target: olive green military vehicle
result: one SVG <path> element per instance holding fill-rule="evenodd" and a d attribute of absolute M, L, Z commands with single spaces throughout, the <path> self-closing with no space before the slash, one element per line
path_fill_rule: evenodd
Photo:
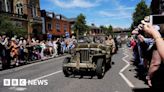
<path fill-rule="evenodd" d="M 103 78 L 104 75 L 106 71 L 107 67 L 110 67 L 111 60 L 111 56 L 112 46 L 108 46 L 102 43 L 103 40 L 106 41 L 103 39 L 100 39 L 96 41 L 93 41 L 88 37 L 80 37 L 78 41 L 76 46 L 71 52 L 71 56 L 66 58 L 65 59 L 63 63 L 63 72 L 66 77 L 68 77 L 78 71 L 78 72 L 83 71 L 91 71 L 95 72 L 95 73 L 98 78 L 99 79 Z M 92 38 L 94 40 L 96 39 L 94 39 Z"/>

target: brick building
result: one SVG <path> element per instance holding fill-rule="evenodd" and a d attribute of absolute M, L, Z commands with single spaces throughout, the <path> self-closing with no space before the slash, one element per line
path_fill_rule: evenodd
<path fill-rule="evenodd" d="M 40 0 L 0 0 L 0 14 L 7 14 L 12 20 L 13 24 L 14 24 L 19 27 L 25 27 L 23 28 L 27 29 L 28 33 L 26 37 L 28 36 L 29 40 L 32 37 L 34 37 L 42 39 L 44 38 L 43 35 L 46 39 L 47 34 L 49 33 L 55 36 L 62 36 L 66 34 L 64 33 L 68 33 L 71 34 L 71 27 L 73 23 L 74 25 L 75 20 L 69 19 L 64 16 L 60 14 L 55 14 L 52 12 L 48 12 L 44 10 L 40 10 Z"/>
<path fill-rule="evenodd" d="M 0 10 L 1 14 L 5 14 L 9 16 L 12 20 L 13 24 L 14 24 L 19 27 L 25 27 L 23 28 L 27 29 L 28 33 L 28 38 L 30 38 L 30 36 L 35 36 L 35 37 L 39 34 L 37 33 L 41 33 L 42 27 L 42 21 L 40 15 L 40 4 L 39 0 L 0 0 Z"/>
<path fill-rule="evenodd" d="M 65 35 L 65 33 L 69 33 L 71 36 L 71 26 L 73 23 L 71 20 L 60 14 L 56 14 L 52 12 L 44 11 L 46 10 L 41 10 L 41 16 L 43 17 L 44 23 L 43 25 L 45 25 L 44 31 L 42 32 L 53 34 L 51 35 L 57 36 L 59 37 L 60 35 L 60 37 Z"/>
<path fill-rule="evenodd" d="M 104 31 L 106 31 L 101 29 L 102 28 L 96 27 L 93 23 L 90 27 L 89 25 L 90 31 L 90 33 L 88 34 L 93 35 L 104 35 Z"/>

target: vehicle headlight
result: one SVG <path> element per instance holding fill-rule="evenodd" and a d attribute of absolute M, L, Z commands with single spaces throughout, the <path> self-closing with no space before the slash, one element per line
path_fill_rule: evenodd
<path fill-rule="evenodd" d="M 96 54 L 96 51 L 92 50 L 91 49 L 90 54 Z"/>

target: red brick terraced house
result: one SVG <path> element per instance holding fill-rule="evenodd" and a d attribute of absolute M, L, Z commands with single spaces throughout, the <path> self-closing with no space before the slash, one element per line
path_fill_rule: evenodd
<path fill-rule="evenodd" d="M 65 36 L 66 33 L 69 33 L 71 36 L 72 31 L 71 33 L 71 27 L 74 23 L 75 20 L 73 20 L 69 19 L 64 16 L 60 14 L 56 14 L 52 12 L 49 12 L 45 10 L 41 10 L 41 15 L 43 19 L 45 27 L 46 28 L 43 28 L 45 33 L 47 33 L 52 34 L 52 35 L 57 37 L 61 37 Z"/>
<path fill-rule="evenodd" d="M 38 36 L 38 33 L 41 33 L 42 27 L 42 20 L 40 14 L 41 16 L 40 11 L 40 1 L 38 0 L 0 0 L 0 10 L 1 14 L 5 14 L 9 16 L 12 20 L 16 26 L 25 27 L 23 28 L 27 29 L 28 33 L 27 35 L 30 40 L 31 36 L 35 37 Z"/>

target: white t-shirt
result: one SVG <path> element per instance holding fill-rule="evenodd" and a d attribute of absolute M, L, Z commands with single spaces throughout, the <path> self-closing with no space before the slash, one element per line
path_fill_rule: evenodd
<path fill-rule="evenodd" d="M 53 41 L 53 47 L 56 48 L 57 48 L 57 46 L 56 41 Z"/>

